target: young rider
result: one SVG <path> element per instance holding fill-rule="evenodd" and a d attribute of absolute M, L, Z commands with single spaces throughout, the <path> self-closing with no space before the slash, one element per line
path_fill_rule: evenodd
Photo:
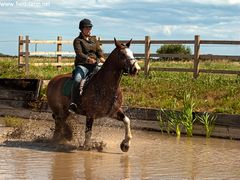
<path fill-rule="evenodd" d="M 74 49 L 76 54 L 75 59 L 75 67 L 73 77 L 74 81 L 71 92 L 71 102 L 69 106 L 69 112 L 76 113 L 80 94 L 80 83 L 82 79 L 83 79 L 89 74 L 94 71 L 98 63 L 104 63 L 105 61 L 102 50 L 95 36 L 91 36 L 91 31 L 93 26 L 91 21 L 88 19 L 84 19 L 80 21 L 79 26 L 80 31 L 81 31 L 78 37 L 76 37 L 73 43 Z"/>

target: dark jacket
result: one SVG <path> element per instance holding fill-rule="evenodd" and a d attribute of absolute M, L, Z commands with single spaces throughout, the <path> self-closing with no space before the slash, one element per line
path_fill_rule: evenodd
<path fill-rule="evenodd" d="M 103 53 L 97 40 L 95 36 L 93 36 L 89 37 L 89 40 L 86 40 L 82 34 L 81 32 L 80 35 L 77 37 L 75 39 L 73 43 L 74 49 L 76 54 L 75 61 L 75 66 L 78 65 L 87 65 L 87 58 L 90 57 L 91 57 L 97 60 L 97 62 L 99 61 L 98 59 L 102 57 L 104 57 L 103 54 Z"/>

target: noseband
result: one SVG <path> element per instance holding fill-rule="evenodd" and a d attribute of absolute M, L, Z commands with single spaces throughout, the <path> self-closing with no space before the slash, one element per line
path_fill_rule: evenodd
<path fill-rule="evenodd" d="M 136 62 L 137 64 L 137 60 L 134 58 L 128 58 L 124 59 L 125 64 L 127 61 L 130 61 L 130 65 L 131 63 L 130 67 L 126 68 L 127 69 L 122 70 L 122 74 L 125 75 L 131 74 L 130 73 L 130 69 L 131 71 L 134 66 Z M 118 60 L 120 60 L 120 54 L 118 51 Z"/>
<path fill-rule="evenodd" d="M 129 60 L 131 65 L 129 65 L 131 66 L 123 70 L 122 74 L 125 75 L 131 74 L 130 73 L 130 72 L 133 68 L 135 64 L 137 61 L 133 58 L 128 58 L 130 59 L 125 59 L 125 61 L 128 61 Z M 125 70 L 125 71 L 124 72 L 124 70 Z"/>

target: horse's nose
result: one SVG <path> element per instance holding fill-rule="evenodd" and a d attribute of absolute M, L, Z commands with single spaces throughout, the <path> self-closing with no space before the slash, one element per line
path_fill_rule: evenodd
<path fill-rule="evenodd" d="M 133 73 L 134 74 L 138 74 L 138 71 L 142 70 L 140 69 L 142 68 L 138 65 L 137 61 L 135 64 L 134 62 L 134 65 L 132 69 Z"/>
<path fill-rule="evenodd" d="M 139 70 L 140 72 L 141 68 L 138 64 L 139 63 L 135 63 L 135 66 L 138 72 Z"/>

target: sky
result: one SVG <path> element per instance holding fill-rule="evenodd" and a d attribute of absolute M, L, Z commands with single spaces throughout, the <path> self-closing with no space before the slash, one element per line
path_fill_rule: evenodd
<path fill-rule="evenodd" d="M 135 40 L 143 40 L 147 34 L 154 40 L 193 40 L 195 35 L 200 35 L 201 39 L 212 40 L 240 40 L 240 0 L 149 0 L 51 0 L 0 0 L 0 53 L 16 55 L 18 47 L 17 42 L 19 35 L 29 35 L 30 39 L 35 40 L 55 40 L 59 34 L 66 40 L 73 40 L 79 33 L 78 25 L 80 20 L 84 18 L 90 19 L 93 23 L 93 34 L 107 40 L 112 39 L 115 37 L 120 40 L 127 40 L 132 38 Z M 206 54 L 213 54 L 240 55 L 240 46 L 214 45 L 201 46 L 201 53 Z M 38 45 L 38 51 L 55 51 L 57 45 Z M 144 47 L 135 44 L 132 51 L 137 52 L 144 52 Z M 65 45 L 62 50 L 73 51 L 72 45 Z M 105 45 L 103 48 L 105 52 L 110 51 L 114 47 Z M 160 45 L 151 47 L 153 53 Z M 31 50 L 35 49 L 31 45 Z"/>

